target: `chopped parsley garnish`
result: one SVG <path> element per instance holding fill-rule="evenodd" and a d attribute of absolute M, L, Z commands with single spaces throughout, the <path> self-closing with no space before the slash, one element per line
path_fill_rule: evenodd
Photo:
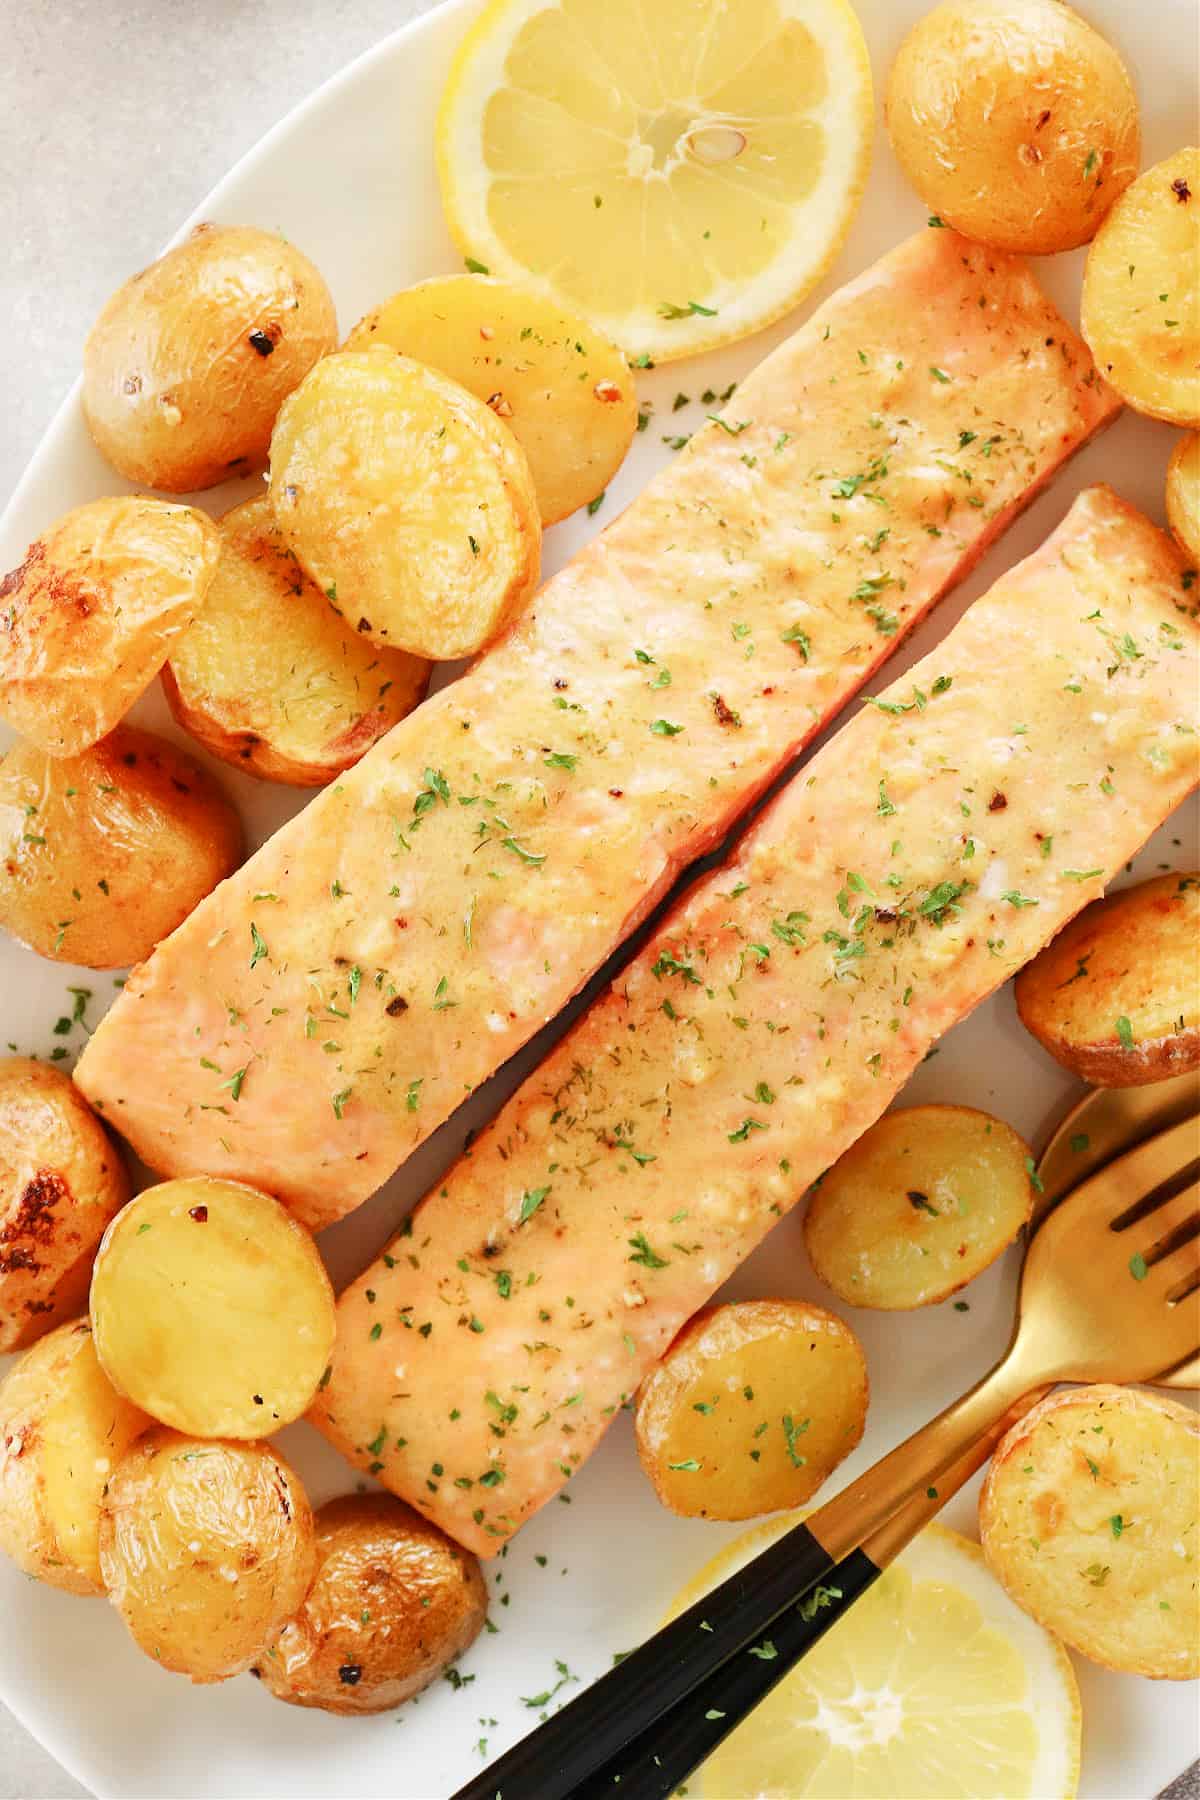
<path fill-rule="evenodd" d="M 635 1253 L 626 1260 L 638 1264 L 650 1269 L 660 1269 L 669 1265 L 669 1259 L 663 1259 L 653 1250 L 644 1233 L 640 1232 L 626 1241 Z"/>
<path fill-rule="evenodd" d="M 713 317 L 717 315 L 717 309 L 707 307 L 694 300 L 689 300 L 684 306 L 665 301 L 660 303 L 657 310 L 660 317 L 669 320 L 680 320 L 694 315 Z"/>
<path fill-rule="evenodd" d="M 538 1210 L 550 1192 L 550 1185 L 538 1188 L 524 1190 L 521 1202 L 518 1223 L 523 1224 Z"/>

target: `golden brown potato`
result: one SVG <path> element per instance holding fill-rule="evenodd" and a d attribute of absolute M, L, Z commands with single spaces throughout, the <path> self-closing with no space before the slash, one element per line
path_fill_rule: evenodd
<path fill-rule="evenodd" d="M 78 757 L 52 759 L 29 745 L 18 744 L 0 760 L 0 926 L 46 958 L 95 968 L 125 968 L 145 957 L 239 863 L 242 841 L 238 816 L 209 775 L 171 744 L 147 732 L 122 725 Z"/>
<path fill-rule="evenodd" d="M 1028 1145 L 1006 1124 L 972 1108 L 928 1104 L 887 1114 L 865 1133 L 822 1178 L 812 1194 L 804 1221 L 805 1242 L 816 1273 L 843 1299 L 853 1305 L 888 1310 L 910 1309 L 944 1300 L 989 1266 L 1025 1225 L 1031 1213 L 1033 1159 Z"/>
<path fill-rule="evenodd" d="M 95 1355 L 90 1327 L 86 1319 L 64 1324 L 40 1340 L 12 1367 L 0 1388 L 0 1547 L 27 1573 L 71 1593 L 90 1595 L 103 1593 L 98 1544 L 101 1501 L 110 1474 L 129 1447 L 153 1422 L 113 1390 Z"/>
<path fill-rule="evenodd" d="M 358 631 L 374 642 L 438 661 L 472 654 L 500 633 L 518 613 L 536 586 L 540 560 L 540 524 L 529 465 L 515 437 L 487 406 L 441 374 L 392 351 L 380 348 L 326 357 L 282 408 L 272 442 L 270 499 L 285 538 L 308 575 Z"/>
<path fill-rule="evenodd" d="M 404 652 L 373 647 L 348 626 L 305 575 L 284 541 L 265 495 L 235 507 L 220 520 L 221 556 L 203 611 L 176 645 L 162 673 L 164 690 L 176 719 L 215 756 L 262 779 L 308 787 L 326 783 L 357 761 L 387 730 L 423 699 L 430 675 L 429 664 Z"/>
<path fill-rule="evenodd" d="M 5 622 L 0 637 L 0 712 L 19 734 L 52 755 L 69 757 L 89 747 L 116 725 L 162 667 L 173 642 L 185 631 L 204 602 L 217 565 L 220 543 L 215 525 L 200 511 L 140 495 L 93 501 L 68 513 L 29 547 L 24 562 L 0 582 L 0 608 Z"/>
<path fill-rule="evenodd" d="M 1132 1389 L 1100 1385 L 1056 1390 L 1037 1405 L 1004 1437 L 991 1463 L 980 1497 L 980 1532 L 985 1555 L 995 1573 L 1018 1605 L 1080 1653 L 1108 1667 L 1160 1679 L 1193 1679 L 1200 1674 L 1200 1547 L 1197 1540 L 1197 1497 L 1200 1492 L 1200 1415 L 1172 1400 Z"/>
<path fill-rule="evenodd" d="M 1124 400 L 1138 411 L 1193 429 L 1200 426 L 1200 149 L 1186 148 L 1140 175 L 1113 208 L 1087 255 L 1082 292 L 1081 327 L 1100 369 Z"/>
<path fill-rule="evenodd" d="M 758 1300 L 707 1307 L 689 1321 L 638 1390 L 634 1418 L 638 1456 L 662 1504 L 682 1516 L 735 1520 L 804 1504 L 861 1438 L 867 1409 L 868 1383 L 864 1356 L 855 1335 L 843 1321 L 821 1308 L 799 1300 Z"/>
<path fill-rule="evenodd" d="M 1180 440 L 1169 460 L 1166 484 L 1166 512 L 1171 529 L 1186 554 L 1200 565 L 1200 433 L 1193 432 Z"/>
<path fill-rule="evenodd" d="M 275 1696 L 290 1703 L 342 1714 L 376 1713 L 397 1706 L 421 1690 L 476 1640 L 487 1614 L 487 1592 L 477 1559 L 403 1503 L 387 1494 L 345 1495 L 326 1504 L 316 1514 L 316 1574 L 301 1608 L 253 1670 Z"/>
<path fill-rule="evenodd" d="M 162 1183 L 139 1194 L 108 1227 L 97 1255 L 92 1279 L 90 1307 L 97 1352 L 114 1386 L 159 1421 L 199 1436 L 256 1440 L 299 1417 L 312 1401 L 333 1349 L 335 1321 L 332 1287 L 312 1238 L 273 1198 L 235 1181 L 192 1176 Z"/>
<path fill-rule="evenodd" d="M 265 462 L 278 407 L 337 340 L 336 316 L 327 286 L 309 259 L 279 236 L 250 227 L 201 224 L 188 239 L 123 284 L 105 305 L 84 346 L 83 407 L 88 428 L 102 454 L 129 480 L 174 493 L 189 492 L 248 474 Z"/>
<path fill-rule="evenodd" d="M 129 1180 L 124 1164 L 99 1121 L 68 1077 L 46 1064 L 20 1057 L 0 1060 L 0 1354 L 22 1347 L 85 1307 L 93 1257 L 105 1228 L 129 1197 Z"/>
<path fill-rule="evenodd" d="M 623 353 L 596 328 L 529 288 L 497 278 L 459 275 L 431 279 L 399 292 L 360 321 L 347 338 L 345 348 L 357 351 L 381 343 L 444 373 L 486 403 L 510 427 L 527 455 L 543 526 L 559 521 L 601 494 L 623 461 L 638 423 L 635 383 Z"/>
<path fill-rule="evenodd" d="M 944 0 L 909 31 L 892 66 L 886 93 L 885 116 L 894 151 L 911 183 L 937 220 L 1000 250 L 1042 255 L 1086 243 L 1137 171 L 1141 144 L 1137 98 L 1128 73 L 1115 49 L 1062 0 Z"/>
<path fill-rule="evenodd" d="M 1020 1020 L 1056 1060 L 1095 1086 L 1136 1086 L 1200 1067 L 1200 875 L 1172 873 L 1152 879 L 1091 903 L 1016 977 L 1015 994 Z"/>
<path fill-rule="evenodd" d="M 305 1597 L 315 1566 L 313 1516 L 299 1477 L 271 1446 L 200 1439 L 159 1427 L 148 1432 L 125 1454 L 107 1483 L 100 1519 L 100 1562 L 105 1587 L 139 1647 L 162 1666 L 199 1682 L 217 1682 L 246 1670 L 263 1656 Z"/>

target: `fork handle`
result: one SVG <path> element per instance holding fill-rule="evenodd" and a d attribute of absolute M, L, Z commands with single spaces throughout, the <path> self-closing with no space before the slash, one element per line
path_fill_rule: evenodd
<path fill-rule="evenodd" d="M 661 1719 L 654 1730 L 632 1744 L 591 1777 L 571 1790 L 570 1800 L 667 1800 L 706 1758 L 795 1667 L 882 1573 L 864 1550 L 856 1549 L 831 1571 L 828 1585 L 817 1591 L 828 1595 L 828 1604 L 791 1609 L 773 1622 L 768 1639 L 757 1647 L 774 1653 L 756 1657 L 747 1649 L 727 1662 Z"/>
<path fill-rule="evenodd" d="M 566 1800 L 582 1783 L 695 1688 L 718 1672 L 727 1658 L 757 1641 L 772 1622 L 833 1571 L 834 1559 L 801 1523 L 663 1628 L 567 1706 L 459 1790 L 452 1800 Z M 753 1667 L 758 1659 L 744 1658 Z"/>
<path fill-rule="evenodd" d="M 1027 1340 L 1018 1358 L 1015 1338 L 1006 1356 L 976 1385 L 934 1419 L 903 1442 L 808 1518 L 809 1530 L 837 1564 L 923 1494 L 936 1500 L 938 1481 L 981 1440 L 997 1441 L 1008 1425 L 1026 1409 L 1027 1396 L 1070 1374 L 1046 1365 Z"/>

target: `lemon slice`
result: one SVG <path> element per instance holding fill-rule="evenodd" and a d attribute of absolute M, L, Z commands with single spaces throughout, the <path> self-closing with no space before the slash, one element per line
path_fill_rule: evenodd
<path fill-rule="evenodd" d="M 862 32 L 848 0 L 490 0 L 459 48 L 442 98 L 436 132 L 439 173 L 449 226 L 469 265 L 534 283 L 558 303 L 582 312 L 630 353 L 665 362 L 754 332 L 796 304 L 823 274 L 844 239 L 865 183 L 874 120 L 870 68 Z"/>
<path fill-rule="evenodd" d="M 930 1525 L 741 1727 L 730 1735 L 687 1786 L 694 1800 L 929 1800 L 934 1796 L 981 1800 L 1067 1800 L 1077 1792 L 1082 1717 L 1072 1664 L 1058 1640 L 1018 1609 L 988 1570 L 978 1546 L 945 1527 Z M 671 1608 L 682 1611 L 798 1519 L 795 1515 L 748 1532 L 711 1561 Z"/>

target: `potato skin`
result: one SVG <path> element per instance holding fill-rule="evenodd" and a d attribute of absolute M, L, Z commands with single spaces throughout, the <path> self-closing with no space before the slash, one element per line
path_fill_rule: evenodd
<path fill-rule="evenodd" d="M 1200 433 L 1192 432 L 1178 442 L 1169 461 L 1166 482 L 1166 508 L 1169 526 L 1184 552 L 1200 565 Z"/>
<path fill-rule="evenodd" d="M 1015 979 L 1015 996 L 1020 1020 L 1056 1060 L 1095 1086 L 1140 1086 L 1200 1067 L 1200 995 L 1196 973 L 1200 936 L 1200 874 L 1166 874 L 1097 900 L 1085 908 Z"/>
<path fill-rule="evenodd" d="M 1113 1384 L 1056 1390 L 1035 1406 L 1003 1439 L 988 1470 L 979 1503 L 981 1541 L 989 1564 L 1016 1603 L 1083 1655 L 1108 1667 L 1158 1679 L 1193 1679 L 1200 1674 L 1200 1551 L 1197 1546 L 1196 1497 L 1200 1487 L 1200 1414 L 1167 1398 Z"/>
<path fill-rule="evenodd" d="M 852 1330 L 838 1316 L 799 1300 L 755 1300 L 705 1307 L 687 1323 L 638 1389 L 633 1416 L 638 1455 L 661 1503 L 681 1516 L 742 1520 L 804 1504 L 862 1437 L 868 1402 L 868 1375 L 862 1350 Z"/>
<path fill-rule="evenodd" d="M 906 1310 L 943 1301 L 992 1264 L 1028 1221 L 1032 1208 L 1032 1151 L 1011 1127 L 973 1108 L 928 1104 L 887 1113 L 862 1135 L 814 1187 L 804 1219 L 804 1240 L 816 1273 L 844 1300 L 853 1305 L 884 1310 Z"/>
<path fill-rule="evenodd" d="M 97 1595 L 103 1592 L 98 1549 L 99 1521 L 103 1490 L 113 1467 L 152 1421 L 113 1390 L 96 1359 L 89 1322 L 84 1318 L 61 1325 L 27 1350 L 0 1385 L 0 1546 L 26 1573 L 75 1595 Z"/>
<path fill-rule="evenodd" d="M 91 1283 L 90 1310 L 98 1357 L 115 1387 L 160 1422 L 197 1436 L 258 1440 L 299 1417 L 311 1403 L 334 1349 L 335 1317 L 332 1286 L 311 1236 L 270 1196 L 239 1182 L 200 1176 L 167 1181 L 143 1190 L 108 1226 L 96 1257 Z M 217 1072 L 213 1093 L 229 1092 Z"/>
<path fill-rule="evenodd" d="M 511 428 L 528 457 L 543 526 L 557 522 L 601 494 L 623 460 L 637 426 L 636 386 L 624 354 L 595 327 L 520 283 L 468 274 L 434 278 L 399 292 L 363 318 L 348 335 L 344 348 L 361 350 L 380 343 L 443 372 L 489 406 Z"/>
<path fill-rule="evenodd" d="M 0 1060 L 0 1353 L 21 1349 L 85 1306 L 93 1256 L 106 1226 L 129 1198 L 129 1180 L 125 1165 L 101 1124 L 69 1078 L 45 1063 L 18 1057 Z"/>
<path fill-rule="evenodd" d="M 211 519 L 197 510 L 141 495 L 98 500 L 72 510 L 31 545 L 22 564 L 0 581 L 0 711 L 18 733 L 53 756 L 70 756 L 90 747 L 116 725 L 161 669 L 173 642 L 188 627 L 202 605 L 217 566 L 220 540 Z"/>
<path fill-rule="evenodd" d="M 101 453 L 128 480 L 173 493 L 190 492 L 250 473 L 265 462 L 275 418 L 281 404 L 321 356 L 336 346 L 337 330 L 333 302 L 325 282 L 308 258 L 278 236 L 255 228 L 204 223 L 183 243 L 125 282 L 110 298 L 88 336 L 84 349 L 83 404 L 86 423 Z"/>
<path fill-rule="evenodd" d="M 402 1502 L 388 1494 L 345 1495 L 326 1504 L 316 1514 L 316 1572 L 302 1607 L 251 1671 L 281 1701 L 340 1714 L 370 1714 L 393 1708 L 423 1689 L 476 1640 L 487 1614 L 487 1591 L 478 1560 Z"/>
<path fill-rule="evenodd" d="M 486 405 L 438 372 L 383 347 L 325 357 L 282 408 L 272 441 L 270 499 L 285 538 L 308 575 L 352 625 L 371 641 L 436 661 L 474 654 L 503 631 L 531 596 L 540 568 L 540 522 L 530 469 L 516 438 Z"/>
<path fill-rule="evenodd" d="M 1139 175 L 1112 208 L 1087 255 L 1081 298 L 1081 331 L 1103 375 L 1126 402 L 1141 413 L 1192 429 L 1200 428 L 1200 148 L 1185 148 Z"/>
<path fill-rule="evenodd" d="M 30 745 L 17 744 L 0 762 L 0 926 L 46 958 L 101 969 L 127 967 L 142 959 L 239 863 L 242 846 L 240 822 L 230 803 L 202 769 L 165 739 L 122 725 L 78 757 L 50 759 Z"/>
<path fill-rule="evenodd" d="M 198 1683 L 220 1681 L 244 1671 L 260 1658 L 304 1599 L 315 1565 L 312 1511 L 299 1479 L 283 1458 L 268 1445 L 198 1439 L 160 1427 L 147 1433 L 126 1453 L 108 1482 L 100 1520 L 100 1561 L 106 1589 L 138 1645 L 163 1667 L 186 1675 Z"/>
<path fill-rule="evenodd" d="M 235 507 L 219 520 L 220 558 L 201 615 L 178 641 L 161 677 L 173 715 L 212 755 L 259 778 L 299 786 L 323 785 L 351 766 L 425 696 L 430 665 L 401 651 L 372 647 L 339 616 L 305 574 L 284 541 L 266 495 Z"/>
<path fill-rule="evenodd" d="M 944 0 L 911 29 L 894 61 L 886 90 L 885 116 L 894 151 L 912 185 L 937 218 L 975 240 L 1005 251 L 1044 255 L 1089 241 L 1109 208 L 1137 173 L 1141 139 L 1137 99 L 1129 75 L 1116 50 L 1062 0 Z"/>

